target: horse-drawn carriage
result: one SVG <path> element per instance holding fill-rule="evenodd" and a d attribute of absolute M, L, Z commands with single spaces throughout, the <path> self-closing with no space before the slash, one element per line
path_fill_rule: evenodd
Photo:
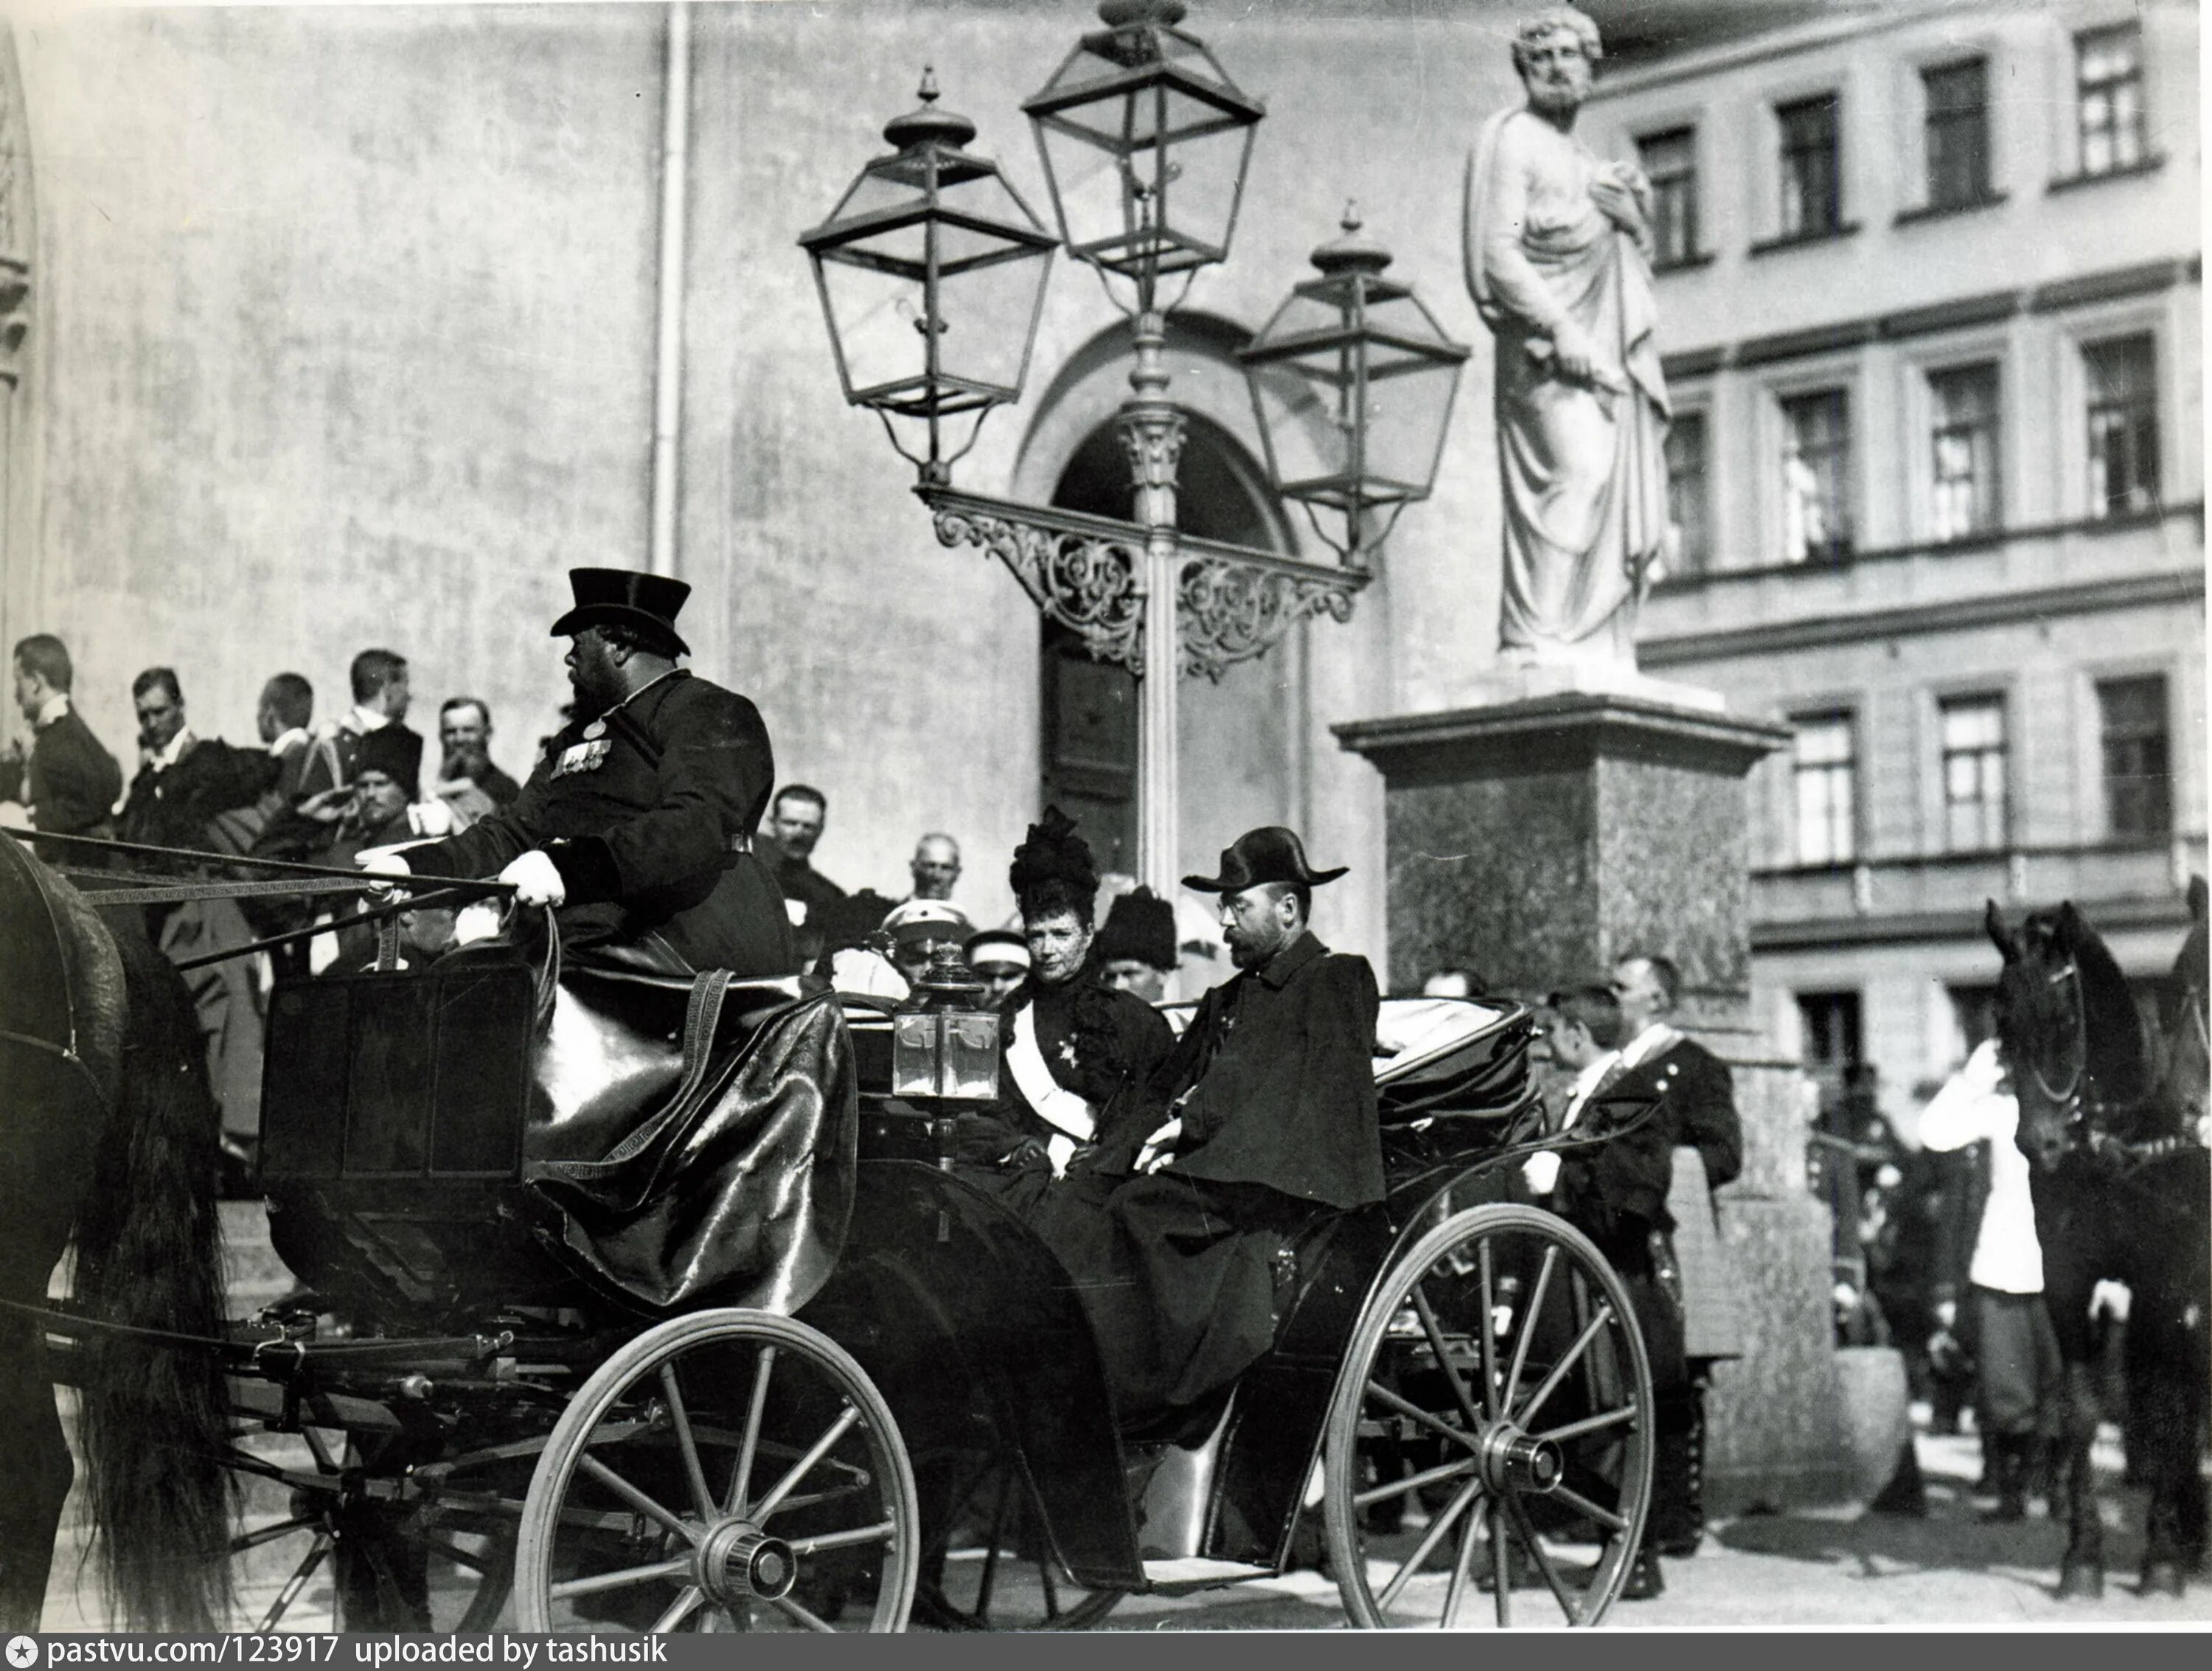
<path fill-rule="evenodd" d="M 276 987 L 271 1006 L 260 1169 L 274 1244 L 305 1289 L 216 1338 L 143 1341 L 143 1349 L 220 1358 L 234 1469 L 248 1508 L 233 1554 L 271 1577 L 248 1618 L 282 1627 L 322 1574 L 348 1628 L 730 1629 L 1089 1625 L 1128 1594 L 1178 1594 L 1312 1565 L 1314 1525 L 1355 1624 L 1601 1620 L 1632 1562 L 1650 1492 L 1650 1379 L 1625 1290 L 1594 1247 L 1559 1218 L 1503 1201 L 1506 1168 L 1543 1145 L 1525 1059 L 1531 1018 L 1516 1006 L 1449 1003 L 1385 1018 L 1398 1052 L 1378 1064 L 1389 1198 L 1358 1212 L 1319 1211 L 1277 1249 L 1274 1348 L 1180 1431 L 1138 1440 L 1121 1431 L 1079 1296 L 1048 1249 L 981 1178 L 951 1159 L 945 1104 L 891 1091 L 892 1017 L 794 985 L 556 969 L 500 947 Z M 106 1320 L 58 1308 L 46 1325 L 63 1380 Z"/>

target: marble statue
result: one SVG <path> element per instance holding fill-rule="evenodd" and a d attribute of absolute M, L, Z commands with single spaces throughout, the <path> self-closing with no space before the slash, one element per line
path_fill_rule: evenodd
<path fill-rule="evenodd" d="M 1504 507 L 1504 574 L 1500 647 L 1507 665 L 1582 667 L 1633 675 L 1636 611 L 1672 543 L 1663 447 L 1669 411 L 1656 338 L 1656 309 L 1649 259 L 1649 184 L 1635 165 L 1598 158 L 1572 132 L 1602 46 L 1594 21 L 1565 5 L 1548 8 L 1522 22 L 1511 48 L 1528 103 L 1489 118 L 1480 131 L 1468 167 L 1464 234 L 1468 286 L 1495 342 L 1495 401 Z"/>

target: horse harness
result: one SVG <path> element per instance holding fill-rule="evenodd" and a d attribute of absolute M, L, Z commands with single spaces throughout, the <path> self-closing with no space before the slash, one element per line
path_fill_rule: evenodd
<path fill-rule="evenodd" d="M 2078 963 L 2071 957 L 2045 980 L 2052 987 L 2071 981 L 2075 987 L 2073 1011 L 2077 1050 L 2063 1088 L 2052 1085 L 2044 1074 L 2040 1063 L 2031 1059 L 2027 1066 L 2039 1091 L 2061 1112 L 2075 1150 L 2094 1159 L 2118 1160 L 2131 1170 L 2204 1145 L 2189 1131 L 2142 1141 L 2119 1138 L 2106 1128 L 2112 1118 L 2139 1108 L 2148 1097 L 2129 1103 L 2109 1101 L 2096 1094 L 2094 1078 L 2087 1072 L 2088 1056 L 2086 1009 L 2081 993 Z M 2202 1039 L 2206 1023 L 2195 1001 L 2186 1006 Z"/>

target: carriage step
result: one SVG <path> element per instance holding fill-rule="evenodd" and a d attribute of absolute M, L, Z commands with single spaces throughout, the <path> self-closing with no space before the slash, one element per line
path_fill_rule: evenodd
<path fill-rule="evenodd" d="M 1183 1588 L 1201 1589 L 1274 1575 L 1272 1568 L 1244 1563 L 1198 1557 L 1148 1559 L 1142 1564 L 1148 1587 L 1155 1591 Z"/>

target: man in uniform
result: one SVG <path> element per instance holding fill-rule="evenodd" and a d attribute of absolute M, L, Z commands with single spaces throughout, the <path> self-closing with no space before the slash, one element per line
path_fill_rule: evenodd
<path fill-rule="evenodd" d="M 775 776 L 769 737 L 754 704 L 676 665 L 689 651 L 673 623 L 690 588 L 668 576 L 587 568 L 569 572 L 575 605 L 550 629 L 572 640 L 566 660 L 575 696 L 574 719 L 559 732 L 514 804 L 436 844 L 362 856 L 367 869 L 391 875 L 499 878 L 525 906 L 557 908 L 564 945 L 598 963 L 679 975 L 720 967 L 742 977 L 786 976 L 797 969 L 785 903 L 773 876 L 750 850 Z"/>
<path fill-rule="evenodd" d="M 1310 868 L 1296 833 L 1273 826 L 1247 833 L 1223 852 L 1218 876 L 1185 878 L 1185 886 L 1222 896 L 1222 927 L 1239 974 L 1206 994 L 1191 1024 L 1153 1079 L 1145 1116 L 1103 1133 L 1097 1153 L 1041 1202 L 1036 1221 L 1081 1285 L 1125 1426 L 1179 1437 L 1205 1419 L 1206 1401 L 1272 1347 L 1277 1255 L 1319 1207 L 1348 1211 L 1380 1200 L 1385 1194 L 1372 1064 L 1379 990 L 1364 958 L 1330 953 L 1308 927 L 1311 890 L 1346 873 Z M 1100 1200 L 1092 1173 L 1119 1180 Z"/>
<path fill-rule="evenodd" d="M 13 658 L 14 697 L 24 720 L 33 727 L 33 740 L 27 757 L 19 740 L 0 759 L 0 799 L 21 800 L 27 806 L 33 825 L 40 831 L 62 835 L 100 836 L 109 834 L 112 811 L 123 789 L 119 766 L 76 711 L 72 702 L 73 668 L 64 642 L 49 634 L 27 636 L 15 646 Z M 64 849 L 55 848 L 40 856 L 56 860 L 67 856 Z M 81 849 L 73 861 L 84 862 Z"/>

